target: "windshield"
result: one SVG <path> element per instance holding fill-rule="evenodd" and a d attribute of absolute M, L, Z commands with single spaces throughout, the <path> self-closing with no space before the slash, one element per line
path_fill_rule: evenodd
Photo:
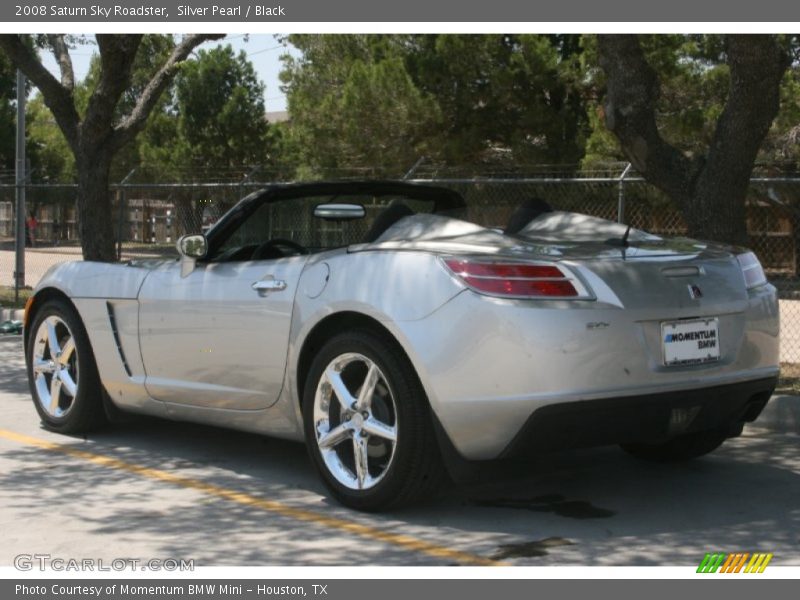
<path fill-rule="evenodd" d="M 411 214 L 431 213 L 437 208 L 435 199 L 422 199 L 403 194 L 337 194 L 312 194 L 256 204 L 254 209 L 244 211 L 234 224 L 214 240 L 208 260 L 219 262 L 276 258 L 298 254 L 314 253 L 363 242 L 394 213 Z M 364 206 L 364 217 L 346 220 L 331 220 L 314 215 L 314 209 L 320 204 L 352 204 Z M 386 226 L 392 225 L 387 221 Z"/>

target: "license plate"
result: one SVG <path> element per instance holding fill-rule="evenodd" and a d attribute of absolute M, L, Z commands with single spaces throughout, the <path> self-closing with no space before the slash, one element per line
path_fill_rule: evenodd
<path fill-rule="evenodd" d="M 718 360 L 720 356 L 720 349 L 718 318 L 685 321 L 661 322 L 661 334 L 664 364 L 669 366 L 699 364 L 711 362 Z"/>

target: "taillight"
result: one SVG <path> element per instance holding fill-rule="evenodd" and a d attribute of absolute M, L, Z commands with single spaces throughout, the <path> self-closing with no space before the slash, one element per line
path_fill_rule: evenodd
<path fill-rule="evenodd" d="M 754 253 L 747 252 L 736 256 L 744 277 L 747 289 L 758 287 L 767 283 L 767 278 L 760 263 Z"/>
<path fill-rule="evenodd" d="M 580 280 L 565 267 L 551 263 L 519 262 L 478 258 L 453 258 L 444 259 L 444 263 L 451 272 L 469 287 L 478 292 L 492 296 L 522 298 L 570 299 L 588 299 L 592 297 Z"/>

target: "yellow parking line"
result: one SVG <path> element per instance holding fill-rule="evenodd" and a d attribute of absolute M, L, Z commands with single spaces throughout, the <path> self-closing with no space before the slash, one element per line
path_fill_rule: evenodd
<path fill-rule="evenodd" d="M 68 445 L 61 444 L 3 429 L 0 429 L 0 437 L 22 444 L 60 453 L 98 465 L 131 473 L 147 478 L 166 482 L 248 506 L 305 522 L 312 523 L 378 541 L 437 558 L 451 560 L 470 565 L 484 565 L 495 566 L 503 563 L 476 555 L 442 546 L 409 536 L 384 531 L 380 529 L 339 518 L 329 516 L 310 510 L 292 507 L 277 501 L 269 500 L 195 479 L 183 477 L 163 470 L 155 469 L 127 462 L 108 456 L 77 449 Z"/>

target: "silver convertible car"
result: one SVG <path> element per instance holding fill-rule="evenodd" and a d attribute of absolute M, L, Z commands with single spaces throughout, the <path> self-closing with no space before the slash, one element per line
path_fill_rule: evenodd
<path fill-rule="evenodd" d="M 204 235 L 186 235 L 178 241 L 179 258 L 111 264 L 73 261 L 55 267 L 45 275 L 26 309 L 24 343 L 30 386 L 36 408 L 46 427 L 62 433 L 84 432 L 130 412 L 221 426 L 306 442 L 313 463 L 333 496 L 348 507 L 375 511 L 414 502 L 431 494 L 456 466 L 576 447 L 617 444 L 636 457 L 656 461 L 689 459 L 709 453 L 759 415 L 774 389 L 778 373 L 779 302 L 756 257 L 748 250 L 682 238 L 664 238 L 586 215 L 556 211 L 538 198 L 521 203 L 504 224 L 489 228 L 468 221 L 472 210 L 454 190 L 389 181 L 275 185 L 246 197 Z"/>

